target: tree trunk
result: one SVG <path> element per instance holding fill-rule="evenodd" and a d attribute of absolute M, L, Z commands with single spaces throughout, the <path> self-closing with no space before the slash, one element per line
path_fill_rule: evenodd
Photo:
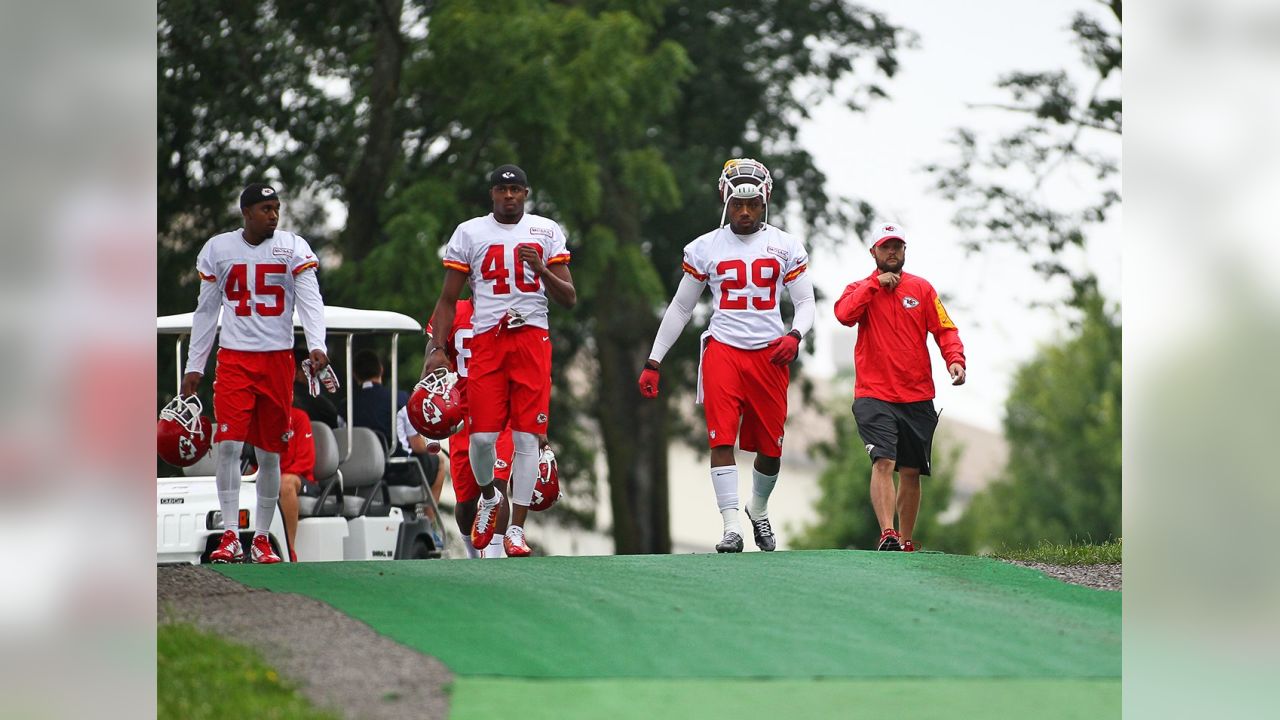
<path fill-rule="evenodd" d="M 616 554 L 667 553 L 671 552 L 667 457 L 667 402 L 664 396 L 649 401 L 640 397 L 636 382 L 656 329 L 651 310 L 636 298 L 620 298 L 618 303 L 597 303 L 597 336 L 600 379 L 597 401 L 597 410 L 606 454 Z M 608 270 L 601 287 L 609 287 L 613 272 Z"/>
<path fill-rule="evenodd" d="M 387 190 L 388 178 L 400 155 L 399 137 L 395 123 L 395 106 L 398 100 L 405 44 L 399 32 L 404 0 L 378 0 L 374 21 L 374 52 L 372 69 L 369 79 L 369 118 L 363 150 L 355 166 L 345 179 L 344 186 L 348 209 L 348 216 L 340 241 L 346 259 L 359 262 L 372 250 L 381 234 L 379 211 L 381 202 Z"/>

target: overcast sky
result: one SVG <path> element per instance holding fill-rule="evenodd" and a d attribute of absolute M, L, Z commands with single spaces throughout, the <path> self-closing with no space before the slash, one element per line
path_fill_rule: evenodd
<path fill-rule="evenodd" d="M 919 33 L 919 47 L 900 52 L 901 72 L 885 86 L 892 96 L 863 113 L 853 113 L 833 102 L 816 109 L 800 137 L 829 179 L 829 193 L 861 196 L 908 232 L 906 270 L 930 281 L 944 298 L 965 344 L 970 376 L 965 386 L 951 387 L 932 339 L 930 343 L 938 394 L 937 403 L 949 416 L 998 431 L 1013 371 L 1033 355 L 1038 344 L 1061 336 L 1065 329 L 1064 315 L 1052 309 L 1029 309 L 1031 302 L 1063 297 L 1032 272 L 1028 258 L 1011 250 L 992 250 L 968 258 L 959 245 L 960 232 L 951 225 L 952 207 L 929 189 L 931 180 L 921 167 L 953 156 L 947 142 L 957 127 L 970 127 L 988 137 L 1022 122 L 1010 112 L 967 107 L 975 103 L 1006 102 L 1008 98 L 993 87 L 997 78 L 1006 72 L 1066 69 L 1079 79 L 1078 86 L 1089 87 L 1069 25 L 1079 9 L 1100 17 L 1105 8 L 1090 2 L 1024 2 L 1005 0 L 958 3 L 930 0 L 892 2 L 873 0 L 862 4 L 882 11 L 893 22 Z M 829 296 L 818 314 L 816 351 L 808 366 L 813 373 L 827 376 L 836 370 L 834 354 L 846 355 L 856 333 L 835 323 L 830 305 L 848 283 L 865 276 L 873 267 L 864 242 L 853 237 L 837 252 L 814 251 L 811 266 L 815 283 Z M 1090 240 L 1087 263 L 1098 274 L 1105 296 L 1118 303 L 1120 295 L 1120 218 L 1118 210 Z M 1085 198 L 1090 180 L 1066 177 L 1054 187 L 1055 198 L 1068 202 Z M 1118 159 L 1120 150 L 1118 137 L 1107 149 Z"/>

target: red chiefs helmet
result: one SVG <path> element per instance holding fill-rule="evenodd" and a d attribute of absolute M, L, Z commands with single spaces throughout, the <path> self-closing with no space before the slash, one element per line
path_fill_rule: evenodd
<path fill-rule="evenodd" d="M 444 368 L 439 368 L 419 381 L 409 399 L 407 406 L 407 414 L 411 425 L 422 435 L 433 440 L 442 440 L 447 438 L 459 429 L 464 419 L 464 412 L 460 393 Z"/>
<path fill-rule="evenodd" d="M 188 398 L 176 397 L 160 411 L 157 429 L 158 439 L 158 454 L 166 462 L 177 467 L 186 467 L 195 464 L 209 451 L 212 441 L 213 429 L 212 422 L 202 415 L 203 408 L 200 399 L 194 395 Z"/>
<path fill-rule="evenodd" d="M 548 509 L 556 503 L 560 494 L 560 488 L 558 480 L 558 468 L 556 459 L 552 450 L 548 447 L 543 449 L 543 451 L 539 459 L 539 475 L 534 488 L 530 509 L 534 511 L 543 511 Z"/>

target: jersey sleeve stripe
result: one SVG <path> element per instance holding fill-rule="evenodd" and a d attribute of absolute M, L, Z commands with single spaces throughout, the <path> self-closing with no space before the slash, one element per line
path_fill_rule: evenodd
<path fill-rule="evenodd" d="M 682 263 L 682 270 L 697 279 L 697 280 L 705 282 L 709 276 L 705 274 L 697 272 L 692 266 L 687 263 Z"/>
<path fill-rule="evenodd" d="M 571 256 L 568 252 L 550 257 L 546 262 L 547 265 L 560 264 L 569 264 Z"/>
<path fill-rule="evenodd" d="M 313 260 L 313 261 L 306 262 L 294 269 L 291 273 L 295 276 L 309 269 L 318 268 L 318 262 Z"/>
<path fill-rule="evenodd" d="M 784 282 L 788 283 L 794 280 L 804 273 L 807 269 L 807 264 L 802 264 L 791 271 L 784 276 Z"/>
<path fill-rule="evenodd" d="M 197 271 L 198 274 L 203 281 L 216 282 L 217 279 L 215 275 L 207 275 L 199 271 Z"/>
<path fill-rule="evenodd" d="M 449 260 L 444 260 L 443 265 L 447 268 L 452 269 L 469 274 L 471 270 L 470 266 L 467 264 Z"/>

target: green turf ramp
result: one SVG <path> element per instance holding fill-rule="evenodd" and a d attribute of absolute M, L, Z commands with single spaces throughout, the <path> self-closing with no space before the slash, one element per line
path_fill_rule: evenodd
<path fill-rule="evenodd" d="M 962 556 L 841 551 L 807 551 L 724 555 L 564 557 L 471 561 L 348 562 L 266 566 L 219 566 L 220 571 L 251 586 L 314 596 L 403 643 L 440 659 L 459 675 L 576 678 L 846 677 L 851 678 L 1118 678 L 1120 673 L 1121 594 L 1067 585 L 1032 570 L 987 559 Z"/>
<path fill-rule="evenodd" d="M 1119 680 L 968 679 L 960 680 L 860 680 L 843 679 L 805 680 L 531 680 L 463 677 L 455 682 L 449 720 L 490 720 L 508 715 L 518 707 L 521 720 L 653 720 L 768 720 L 832 718 L 882 720 L 886 718 L 909 718 L 913 720 L 1031 720 L 1105 720 L 1121 716 L 1121 685 Z"/>

